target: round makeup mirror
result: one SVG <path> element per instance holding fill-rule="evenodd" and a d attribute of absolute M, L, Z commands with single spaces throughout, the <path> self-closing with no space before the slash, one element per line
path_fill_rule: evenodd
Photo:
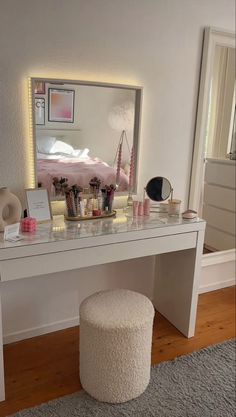
<path fill-rule="evenodd" d="M 149 198 L 154 201 L 164 201 L 168 199 L 173 190 L 170 183 L 168 179 L 164 177 L 153 177 L 147 184 L 146 188 L 146 192 Z"/>

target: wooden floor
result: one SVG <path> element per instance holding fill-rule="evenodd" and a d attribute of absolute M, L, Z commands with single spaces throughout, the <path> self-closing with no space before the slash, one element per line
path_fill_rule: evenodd
<path fill-rule="evenodd" d="M 72 393 L 81 388 L 79 381 L 79 328 L 77 327 L 8 345 L 4 347 L 6 378 L 6 401 L 0 404 L 0 417 L 4 417 L 21 409 L 27 408 L 66 394 Z M 210 293 L 200 295 L 196 333 L 195 338 L 187 339 L 157 312 L 155 319 L 152 352 L 152 365 L 199 349 L 234 337 L 235 333 L 235 289 L 232 287 Z"/>

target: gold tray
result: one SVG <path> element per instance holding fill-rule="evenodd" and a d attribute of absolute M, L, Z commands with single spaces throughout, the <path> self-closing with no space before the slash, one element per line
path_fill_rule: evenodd
<path fill-rule="evenodd" d="M 101 216 L 84 216 L 70 217 L 66 215 L 64 215 L 65 219 L 69 221 L 77 221 L 88 220 L 99 219 L 103 218 L 114 217 L 116 215 L 116 211 L 114 209 L 111 213 L 105 214 L 106 213 L 99 215 Z"/>

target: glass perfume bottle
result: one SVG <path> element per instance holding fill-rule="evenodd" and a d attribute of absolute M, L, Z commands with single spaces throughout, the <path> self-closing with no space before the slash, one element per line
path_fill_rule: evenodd
<path fill-rule="evenodd" d="M 127 200 L 127 205 L 128 207 L 132 207 L 133 203 L 133 199 L 132 194 L 129 190 L 129 192 Z"/>
<path fill-rule="evenodd" d="M 124 213 L 129 216 L 133 215 L 132 214 L 133 208 L 133 200 L 132 193 L 129 191 L 127 199 L 126 206 L 124 208 Z"/>

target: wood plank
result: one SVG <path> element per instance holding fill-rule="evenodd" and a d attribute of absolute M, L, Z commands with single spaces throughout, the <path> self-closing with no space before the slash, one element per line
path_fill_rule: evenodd
<path fill-rule="evenodd" d="M 58 397 L 75 392 L 81 388 L 79 380 L 79 327 L 65 330 L 11 344 L 4 347 L 6 377 L 6 401 L 0 404 L 0 417 L 4 417 L 21 409 L 27 408 Z M 155 317 L 152 348 L 152 365 L 160 362 L 173 359 L 178 356 L 192 352 L 215 343 L 221 342 L 235 337 L 235 288 L 231 287 L 222 290 L 200 295 L 199 300 L 196 334 L 193 338 L 187 339 L 172 325 L 157 312 Z"/>

